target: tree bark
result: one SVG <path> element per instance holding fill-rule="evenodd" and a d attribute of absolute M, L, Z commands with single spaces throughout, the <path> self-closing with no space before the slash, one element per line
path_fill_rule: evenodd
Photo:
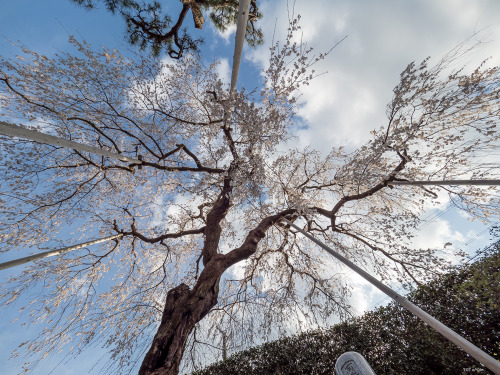
<path fill-rule="evenodd" d="M 193 20 L 195 25 L 195 28 L 200 29 L 202 29 L 204 23 L 204 19 L 200 6 L 201 1 L 191 0 L 181 0 L 181 1 L 184 5 L 188 5 L 190 8 L 193 16 Z"/>
<path fill-rule="evenodd" d="M 177 375 L 187 340 L 195 325 L 204 318 L 217 303 L 220 279 L 223 273 L 231 266 L 255 253 L 258 244 L 265 235 L 266 231 L 283 216 L 292 214 L 295 210 L 289 209 L 275 215 L 264 218 L 256 228 L 250 231 L 242 245 L 226 254 L 219 254 L 215 252 L 220 236 L 220 228 L 219 223 L 229 204 L 228 200 L 222 195 L 207 217 L 207 227 L 211 231 L 204 231 L 206 236 L 203 252 L 204 268 L 192 289 L 185 284 L 181 284 L 168 292 L 161 322 L 152 344 L 144 359 L 138 375 Z"/>
<path fill-rule="evenodd" d="M 219 276 L 214 280 L 211 278 L 205 280 L 201 285 L 198 282 L 192 290 L 185 284 L 181 284 L 168 292 L 165 306 L 161 322 L 150 349 L 146 355 L 139 371 L 139 375 L 177 375 L 188 337 L 198 322 L 216 305 L 219 289 Z M 206 290 L 200 298 L 200 290 Z"/>
<path fill-rule="evenodd" d="M 220 278 L 224 271 L 230 266 L 225 256 L 216 253 L 220 238 L 221 230 L 220 223 L 225 217 L 230 204 L 229 194 L 232 190 L 229 178 L 226 178 L 220 195 L 207 215 L 206 226 L 204 230 L 205 238 L 202 253 L 204 268 L 192 289 L 185 284 L 181 284 L 168 292 L 161 322 L 150 349 L 146 355 L 139 371 L 139 375 L 177 375 L 187 340 L 197 322 L 203 319 L 217 303 Z"/>

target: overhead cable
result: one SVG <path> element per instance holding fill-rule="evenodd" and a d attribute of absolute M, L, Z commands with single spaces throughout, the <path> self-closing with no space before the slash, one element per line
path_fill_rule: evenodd
<path fill-rule="evenodd" d="M 393 290 L 347 259 L 288 220 L 284 218 L 281 219 L 287 223 L 326 251 L 331 255 L 346 265 L 376 287 L 401 305 L 434 329 L 443 336 L 466 352 L 496 374 L 500 375 L 500 362 L 495 359 L 473 344 L 415 305 L 407 299 Z"/>

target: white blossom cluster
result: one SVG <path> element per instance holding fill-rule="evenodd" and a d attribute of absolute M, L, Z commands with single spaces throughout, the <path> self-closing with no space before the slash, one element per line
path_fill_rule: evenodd
<path fill-rule="evenodd" d="M 18 139 L 1 138 L 0 226 L 0 250 L 73 243 L 82 238 L 122 233 L 122 239 L 36 263 L 13 278 L 1 295 L 8 304 L 24 293 L 35 293 L 26 320 L 44 325 L 42 335 L 26 345 L 28 353 L 41 356 L 72 344 L 69 353 L 79 353 L 86 345 L 103 344 L 111 350 L 114 369 L 132 368 L 150 342 L 160 321 L 167 293 L 182 282 L 193 288 L 210 259 L 201 251 L 209 234 L 205 229 L 212 215 L 219 215 L 220 238 L 217 255 L 230 257 L 254 243 L 253 251 L 237 259 L 235 267 L 221 277 L 217 304 L 191 335 L 184 361 L 198 361 L 197 353 L 206 353 L 206 342 L 219 349 L 227 338 L 235 350 L 267 335 L 326 324 L 333 314 L 349 314 L 348 291 L 342 273 L 299 235 L 275 218 L 281 214 L 381 278 L 395 277 L 404 282 L 419 282 L 443 270 L 445 262 L 436 249 L 415 249 L 410 244 L 424 208 L 437 204 L 436 195 L 443 188 L 392 187 L 393 180 L 434 180 L 458 178 L 499 178 L 499 169 L 479 162 L 499 143 L 500 81 L 498 68 L 479 68 L 470 74 L 449 70 L 468 48 L 461 45 L 436 66 L 410 64 L 403 73 L 387 111 L 388 123 L 373 133 L 373 139 L 351 154 L 338 147 L 325 156 L 313 149 L 285 149 L 295 130 L 294 115 L 300 103 L 299 90 L 316 76 L 312 67 L 327 54 L 312 55 L 312 50 L 293 40 L 300 31 L 298 20 L 292 20 L 285 43 L 273 45 L 264 84 L 256 91 L 239 90 L 230 96 L 214 64 L 207 64 L 194 55 L 172 63 L 143 56 L 128 60 L 115 51 L 92 49 L 88 44 L 72 39 L 76 54 L 62 53 L 50 59 L 26 49 L 18 60 L 0 59 L 0 98 L 3 117 L 42 131 L 36 124 L 48 123 L 55 135 L 144 161 L 140 164 L 117 162 L 104 157 Z M 446 189 L 453 201 L 476 218 L 499 217 L 498 192 L 495 188 L 451 187 Z M 265 237 L 256 235 L 256 229 L 265 228 Z M 228 204 L 218 213 L 220 202 Z"/>

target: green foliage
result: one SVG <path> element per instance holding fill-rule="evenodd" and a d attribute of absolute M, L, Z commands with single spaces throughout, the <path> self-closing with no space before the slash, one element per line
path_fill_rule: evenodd
<path fill-rule="evenodd" d="M 104 3 L 106 9 L 114 14 L 120 14 L 126 22 L 126 34 L 129 42 L 134 45 L 139 45 L 142 50 L 150 46 L 154 55 L 158 56 L 164 48 L 171 58 L 180 59 L 185 52 L 198 52 L 199 45 L 204 41 L 200 38 L 193 38 L 186 27 L 181 28 L 189 12 L 193 15 L 195 27 L 199 29 L 203 28 L 204 19 L 201 9 L 210 12 L 210 18 L 217 29 L 224 31 L 231 25 L 237 23 L 239 2 L 235 0 L 179 0 L 182 7 L 178 9 L 178 15 L 172 17 L 166 13 L 165 7 L 157 1 L 113 0 L 72 0 L 77 4 L 89 10 L 94 9 L 99 2 Z M 250 6 L 249 21 L 247 25 L 246 40 L 252 47 L 262 43 L 263 38 L 262 30 L 255 27 L 255 22 L 263 16 L 258 9 L 257 0 L 252 0 Z"/>
<path fill-rule="evenodd" d="M 239 1 L 235 0 L 212 0 L 206 1 L 207 5 L 204 6 L 205 9 L 210 10 L 210 18 L 217 29 L 221 31 L 226 31 L 229 25 L 236 24 L 238 16 L 238 9 Z M 262 44 L 263 40 L 263 34 L 261 29 L 255 27 L 255 22 L 262 17 L 262 14 L 259 12 L 256 1 L 251 1 L 249 15 L 249 21 L 247 25 L 245 38 L 248 44 L 253 47 Z"/>
<path fill-rule="evenodd" d="M 329 329 L 310 332 L 267 343 L 233 355 L 225 361 L 214 364 L 192 375 L 253 375 L 334 374 L 334 365 L 337 358 L 346 351 L 357 351 L 365 357 L 378 375 L 408 374 L 417 375 L 441 374 L 446 375 L 469 373 L 492 373 L 403 308 L 392 302 L 387 306 L 365 314 L 361 317 L 334 326 Z M 409 295 L 409 299 L 495 358 L 500 357 L 500 315 L 498 311 L 500 296 L 500 240 L 478 253 L 481 258 L 474 263 L 458 267 L 429 283 L 418 288 Z"/>

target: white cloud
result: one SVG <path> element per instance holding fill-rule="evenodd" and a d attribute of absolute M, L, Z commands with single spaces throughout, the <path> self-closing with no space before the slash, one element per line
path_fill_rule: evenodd
<path fill-rule="evenodd" d="M 357 146 L 368 139 L 370 130 L 378 128 L 386 123 L 385 108 L 392 96 L 392 89 L 398 82 L 400 73 L 411 61 L 419 61 L 430 55 L 435 61 L 459 43 L 477 31 L 486 28 L 483 36 L 492 41 L 467 59 L 474 65 L 485 58 L 492 56 L 491 64 L 498 64 L 500 60 L 500 27 L 497 20 L 500 13 L 500 2 L 491 0 L 473 1 L 459 0 L 407 2 L 388 0 L 374 2 L 366 0 L 355 1 L 296 0 L 294 14 L 301 14 L 302 40 L 319 52 L 326 51 L 344 36 L 348 36 L 315 70 L 319 72 L 328 71 L 328 75 L 323 75 L 302 90 L 305 104 L 299 112 L 310 128 L 298 135 L 314 147 L 326 151 L 333 145 Z M 267 63 L 269 54 L 268 50 L 274 32 L 276 40 L 283 40 L 286 32 L 287 14 L 291 14 L 293 5 L 286 1 L 264 1 L 260 6 L 264 15 L 261 25 L 266 36 L 265 45 L 254 50 L 248 49 L 245 56 L 261 68 Z"/>
<path fill-rule="evenodd" d="M 472 215 L 469 213 L 465 211 L 459 210 L 458 212 L 459 216 L 467 220 L 471 220 L 472 219 Z"/>
<path fill-rule="evenodd" d="M 217 73 L 219 77 L 222 81 L 223 83 L 228 84 L 230 83 L 231 73 L 231 67 L 227 58 L 223 58 L 218 61 L 217 69 Z"/>
<path fill-rule="evenodd" d="M 227 272 L 227 274 L 231 276 L 228 277 L 236 280 L 240 280 L 244 278 L 245 274 L 245 272 L 248 262 L 247 260 L 243 260 L 230 267 Z"/>
<path fill-rule="evenodd" d="M 353 272 L 349 276 L 349 285 L 352 285 L 351 296 L 348 301 L 355 313 L 360 315 L 367 311 L 368 311 L 379 305 L 379 301 L 385 301 L 390 298 L 378 289 L 363 278 Z"/>
<path fill-rule="evenodd" d="M 219 37 L 212 40 L 213 47 L 211 47 L 212 49 L 216 45 L 219 39 L 220 38 L 221 38 L 226 45 L 230 44 L 234 38 L 234 36 L 236 32 L 236 24 L 230 25 L 229 25 L 225 31 L 222 31 L 216 28 L 215 26 L 208 16 L 204 18 L 210 20 L 210 22 L 208 23 L 210 31 L 218 37 Z"/>
<path fill-rule="evenodd" d="M 326 72 L 301 90 L 303 104 L 298 113 L 309 127 L 298 134 L 298 142 L 304 146 L 308 145 L 326 152 L 332 146 L 344 145 L 356 147 L 368 139 L 370 131 L 386 124 L 385 107 L 392 97 L 392 89 L 398 83 L 401 71 L 412 61 L 420 61 L 430 55 L 434 63 L 459 43 L 477 31 L 485 29 L 483 36 L 490 42 L 466 59 L 473 66 L 492 55 L 491 64 L 500 64 L 500 27 L 498 23 L 500 12 L 500 2 L 492 0 L 455 0 L 408 2 L 392 0 L 373 1 L 363 0 L 355 1 L 297 0 L 293 11 L 293 2 L 282 0 L 270 0 L 259 3 L 264 17 L 259 23 L 264 32 L 265 44 L 257 49 L 245 49 L 244 57 L 256 65 L 259 70 L 266 67 L 269 57 L 269 48 L 273 40 L 284 40 L 289 13 L 301 14 L 302 40 L 319 52 L 326 51 L 347 34 L 347 38 L 319 65 L 315 67 L 316 72 Z M 451 242 L 453 246 L 446 246 L 446 253 L 464 246 L 475 234 L 455 227 L 455 219 L 446 220 L 438 217 L 422 229 L 412 243 L 413 247 L 444 249 L 446 243 Z M 353 275 L 351 304 L 359 312 L 369 309 L 376 303 L 384 299 L 384 295 L 357 275 Z M 431 209 L 438 214 L 447 210 L 449 199 L 447 194 L 439 192 L 439 205 L 425 206 L 427 216 Z M 240 269 L 234 273 L 242 274 Z"/>
<path fill-rule="evenodd" d="M 445 244 L 449 242 L 455 245 L 466 242 L 464 235 L 457 231 L 453 230 L 449 222 L 442 219 L 436 219 L 430 224 L 421 229 L 416 237 L 412 241 L 412 246 L 415 248 L 430 248 L 443 249 Z"/>
<path fill-rule="evenodd" d="M 228 26 L 228 27 L 225 31 L 221 31 L 217 29 L 215 29 L 218 34 L 224 39 L 226 44 L 230 43 L 230 38 L 232 38 L 236 31 L 236 24 Z"/>

